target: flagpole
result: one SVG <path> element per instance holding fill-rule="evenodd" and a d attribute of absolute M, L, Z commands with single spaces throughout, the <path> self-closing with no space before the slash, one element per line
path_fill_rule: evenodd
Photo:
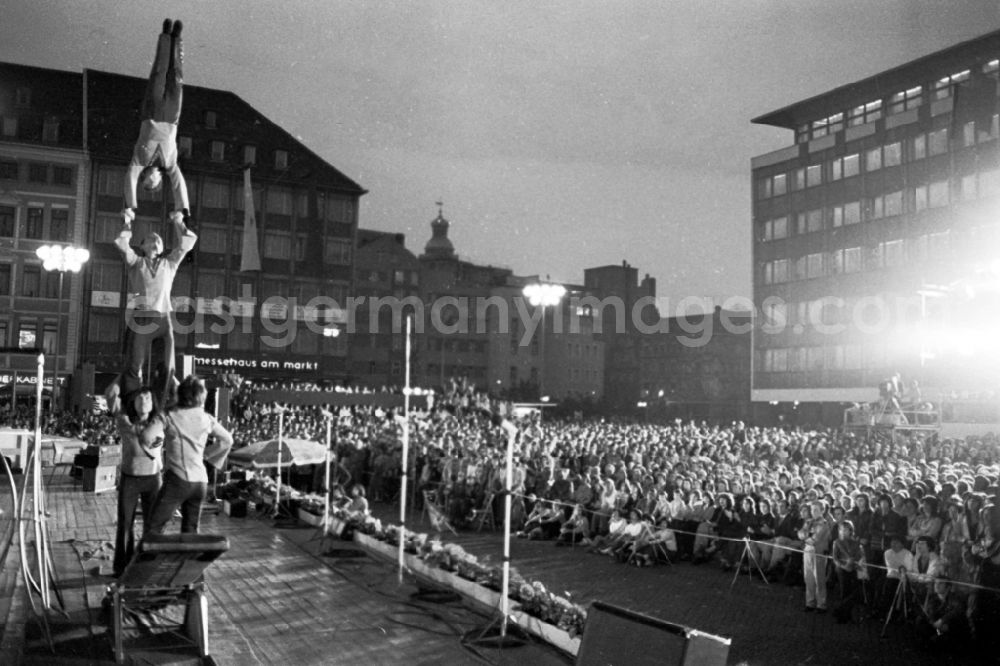
<path fill-rule="evenodd" d="M 277 463 L 277 478 L 276 493 L 274 513 L 274 517 L 278 517 L 280 510 L 281 482 L 282 449 L 283 447 L 283 420 L 284 410 L 279 406 L 278 442 Z"/>
<path fill-rule="evenodd" d="M 506 465 L 506 475 L 504 499 L 504 535 L 501 590 L 501 638 L 505 638 L 507 634 L 509 607 L 510 557 L 510 533 L 512 506 L 511 494 L 513 490 L 513 453 L 517 430 L 510 422 L 505 420 L 503 425 L 507 434 Z"/>
<path fill-rule="evenodd" d="M 402 437 L 402 468 L 400 494 L 400 530 L 398 550 L 398 581 L 401 585 L 403 581 L 404 557 L 404 544 L 406 536 L 406 507 L 408 472 L 409 435 L 409 410 L 411 389 L 410 384 L 411 369 L 410 365 L 411 347 L 411 317 L 407 315 L 405 331 L 405 357 L 404 361 L 405 369 L 404 377 L 405 381 L 403 392 L 404 398 L 404 419 Z"/>

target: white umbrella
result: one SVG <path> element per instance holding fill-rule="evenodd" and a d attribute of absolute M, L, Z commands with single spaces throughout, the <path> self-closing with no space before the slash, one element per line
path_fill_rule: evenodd
<path fill-rule="evenodd" d="M 257 469 L 307 465 L 326 463 L 326 447 L 321 443 L 309 440 L 288 438 L 276 439 L 255 442 L 241 449 L 233 451 L 229 457 L 229 461 L 237 466 L 250 467 Z"/>

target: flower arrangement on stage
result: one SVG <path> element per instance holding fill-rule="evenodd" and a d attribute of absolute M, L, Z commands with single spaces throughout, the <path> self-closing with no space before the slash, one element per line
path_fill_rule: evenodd
<path fill-rule="evenodd" d="M 583 629 L 586 619 L 586 610 L 577 604 L 572 603 L 569 599 L 557 595 L 546 589 L 542 583 L 536 581 L 532 583 L 523 582 L 514 589 L 514 596 L 521 604 L 521 610 L 547 623 L 554 625 L 568 633 L 571 637 L 582 634 Z"/>
<path fill-rule="evenodd" d="M 458 545 L 431 538 L 426 534 L 407 532 L 404 550 L 419 557 L 427 566 L 436 567 L 498 592 L 502 589 L 502 566 L 491 563 L 487 557 L 481 560 Z M 520 602 L 522 611 L 542 621 L 565 631 L 572 637 L 582 634 L 586 618 L 586 608 L 574 603 L 567 596 L 559 596 L 546 589 L 542 582 L 527 582 L 515 569 L 510 568 L 510 598 Z M 383 530 L 367 533 L 398 547 L 401 531 L 398 525 L 389 525 Z"/>

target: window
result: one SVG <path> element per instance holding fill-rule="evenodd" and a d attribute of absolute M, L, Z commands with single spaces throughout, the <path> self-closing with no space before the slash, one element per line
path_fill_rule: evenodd
<path fill-rule="evenodd" d="M 236 186 L 234 198 L 234 208 L 241 211 L 245 209 L 244 194 L 244 189 L 242 183 L 241 183 Z M 252 189 L 252 193 L 255 211 L 260 211 L 263 193 L 263 190 L 261 186 L 254 185 Z"/>
<path fill-rule="evenodd" d="M 42 183 L 44 184 L 48 182 L 48 165 L 31 163 L 28 167 L 28 181 L 34 183 Z"/>
<path fill-rule="evenodd" d="M 812 165 L 807 167 L 806 168 L 806 187 L 813 187 L 822 183 L 822 172 L 821 165 Z"/>
<path fill-rule="evenodd" d="M 53 184 L 63 186 L 72 186 L 73 182 L 72 174 L 73 175 L 72 168 L 63 166 L 53 166 L 53 176 L 52 180 Z"/>
<path fill-rule="evenodd" d="M 882 100 L 875 100 L 868 103 L 852 108 L 848 113 L 848 126 L 856 126 L 876 121 L 882 117 Z"/>
<path fill-rule="evenodd" d="M 903 240 L 892 240 L 884 243 L 883 259 L 884 267 L 891 268 L 902 266 L 904 258 L 903 245 Z"/>
<path fill-rule="evenodd" d="M 245 145 L 243 151 L 243 164 L 246 166 L 251 166 L 256 165 L 256 146 L 252 145 Z"/>
<path fill-rule="evenodd" d="M 181 158 L 190 158 L 193 153 L 193 146 L 192 137 L 182 135 L 177 138 L 178 156 Z"/>
<path fill-rule="evenodd" d="M 291 259 L 291 236 L 286 232 L 275 232 L 269 231 L 264 234 L 264 242 L 263 253 L 265 257 L 276 259 Z"/>
<path fill-rule="evenodd" d="M 16 217 L 16 208 L 9 206 L 0 206 L 0 237 L 13 237 L 14 233 Z"/>
<path fill-rule="evenodd" d="M 962 128 L 962 147 L 968 147 L 976 144 L 976 140 L 975 125 L 975 121 L 969 121 L 964 124 Z"/>
<path fill-rule="evenodd" d="M 789 259 L 780 259 L 766 262 L 762 265 L 763 281 L 764 284 L 780 284 L 788 281 L 789 277 L 788 273 Z"/>
<path fill-rule="evenodd" d="M 6 347 L 10 345 L 9 332 L 9 325 L 7 321 L 0 321 L 0 347 Z"/>
<path fill-rule="evenodd" d="M 840 131 L 844 126 L 844 113 L 837 113 L 831 116 L 813 121 L 810 125 L 810 138 L 818 138 Z"/>
<path fill-rule="evenodd" d="M 352 200 L 346 197 L 336 196 L 328 196 L 325 203 L 324 218 L 328 221 L 349 224 L 353 223 L 354 211 L 354 204 Z"/>
<path fill-rule="evenodd" d="M 27 239 L 43 239 L 43 225 L 44 209 L 40 207 L 28 207 L 27 212 L 23 237 Z"/>
<path fill-rule="evenodd" d="M 797 234 L 801 235 L 816 232 L 823 229 L 823 212 L 821 208 L 797 214 Z"/>
<path fill-rule="evenodd" d="M 60 297 L 59 292 L 59 272 L 43 271 L 41 278 L 41 297 L 48 299 L 57 299 Z"/>
<path fill-rule="evenodd" d="M 928 205 L 928 185 L 923 185 L 921 186 L 917 186 L 914 190 L 914 212 L 920 212 L 927 209 Z"/>
<path fill-rule="evenodd" d="M 900 113 L 907 110 L 919 107 L 922 103 L 922 86 L 917 86 L 906 90 L 898 92 L 890 96 L 888 107 L 888 115 L 892 115 Z"/>
<path fill-rule="evenodd" d="M 64 241 L 70 240 L 69 233 L 69 210 L 64 208 L 53 208 L 50 212 L 50 229 L 49 240 Z"/>
<path fill-rule="evenodd" d="M 942 207 L 948 205 L 950 201 L 949 190 L 949 182 L 945 180 L 930 183 L 928 190 L 928 207 L 933 208 Z"/>
<path fill-rule="evenodd" d="M 885 145 L 883 148 L 883 166 L 888 167 L 899 166 L 902 162 L 902 146 L 900 142 L 896 142 Z"/>
<path fill-rule="evenodd" d="M 912 158 L 914 160 L 924 159 L 926 156 L 926 135 L 921 134 L 913 137 L 911 146 Z"/>
<path fill-rule="evenodd" d="M 758 181 L 758 198 L 763 199 L 786 194 L 788 188 L 787 175 L 783 173 L 772 176 L 766 177 Z"/>
<path fill-rule="evenodd" d="M 843 249 L 844 273 L 853 273 L 860 272 L 862 268 L 861 255 L 861 247 L 854 247 Z"/>
<path fill-rule="evenodd" d="M 30 297 L 41 297 L 41 267 L 36 265 L 24 265 L 22 272 L 22 277 L 21 296 Z"/>
<path fill-rule="evenodd" d="M 985 170 L 979 174 L 978 187 L 978 191 L 979 197 L 985 197 L 995 195 L 1000 193 L 1000 169 Z"/>
<path fill-rule="evenodd" d="M 295 239 L 295 261 L 306 261 L 306 256 L 309 245 L 309 236 L 306 234 L 296 234 Z"/>
<path fill-rule="evenodd" d="M 767 241 L 786 238 L 787 236 L 787 217 L 782 217 L 772 220 L 765 221 L 762 227 L 762 236 L 761 240 Z M 402 284 L 402 281 L 397 279 L 397 284 Z M 399 274 L 401 271 L 397 271 Z"/>
<path fill-rule="evenodd" d="M 18 165 L 16 161 L 0 160 L 0 179 L 16 180 L 18 177 Z"/>
<path fill-rule="evenodd" d="M 792 185 L 793 190 L 800 190 L 806 188 L 806 178 L 805 174 L 806 170 L 805 167 L 797 168 L 794 173 L 794 177 Z"/>
<path fill-rule="evenodd" d="M 962 176 L 956 196 L 959 200 L 964 200 L 966 201 L 975 199 L 977 196 L 977 174 L 973 173 Z"/>
<path fill-rule="evenodd" d="M 29 349 L 37 347 L 37 322 L 32 322 L 23 321 L 19 324 L 18 337 L 18 347 L 22 349 Z"/>
<path fill-rule="evenodd" d="M 31 104 L 31 90 L 28 88 L 21 87 L 16 89 L 15 100 L 15 105 L 18 107 L 29 107 Z"/>
<path fill-rule="evenodd" d="M 102 313 L 92 309 L 89 316 L 88 337 L 89 341 L 101 343 L 113 343 L 120 340 L 119 319 L 119 315 L 112 313 Z"/>
<path fill-rule="evenodd" d="M 783 372 L 787 371 L 787 349 L 781 348 L 776 349 L 766 349 L 765 353 L 764 370 L 772 372 Z"/>
<path fill-rule="evenodd" d="M 928 134 L 928 152 L 931 156 L 948 153 L 948 128 L 943 128 L 933 131 Z"/>
<path fill-rule="evenodd" d="M 228 208 L 229 204 L 229 184 L 224 182 L 207 180 L 203 184 L 202 199 L 202 205 L 207 208 L 222 209 Z"/>
<path fill-rule="evenodd" d="M 292 193 L 288 188 L 271 187 L 267 194 L 267 212 L 271 214 L 288 215 L 292 215 L 293 198 Z"/>
<path fill-rule="evenodd" d="M 340 239 L 326 238 L 324 246 L 324 262 L 333 264 L 350 265 L 352 258 L 352 250 L 350 241 Z"/>
<path fill-rule="evenodd" d="M 17 137 L 18 133 L 18 119 L 15 117 L 9 116 L 0 117 L 0 123 L 2 131 L 2 135 L 6 137 Z"/>
<path fill-rule="evenodd" d="M 105 167 L 100 170 L 98 177 L 98 184 L 97 189 L 99 195 L 103 195 L 121 197 L 124 190 L 124 180 L 125 174 L 123 169 L 116 169 Z"/>
<path fill-rule="evenodd" d="M 55 322 L 46 322 L 43 324 L 42 345 L 42 351 L 46 354 L 55 354 L 57 350 L 56 349 L 57 326 Z"/>
<path fill-rule="evenodd" d="M 274 153 L 274 165 L 276 169 L 287 169 L 288 165 L 288 152 L 284 150 L 276 150 Z"/>
<path fill-rule="evenodd" d="M 882 147 L 877 147 L 866 152 L 866 171 L 870 172 L 878 170 L 882 168 Z"/>
<path fill-rule="evenodd" d="M 104 214 L 97 217 L 94 239 L 97 242 L 113 242 L 118 236 L 121 230 L 121 218 L 117 216 Z M 136 238 L 135 232 L 132 239 Z"/>
<path fill-rule="evenodd" d="M 858 154 L 853 154 L 831 160 L 831 180 L 838 180 L 858 175 L 860 171 L 860 162 Z"/>
<path fill-rule="evenodd" d="M 198 243 L 201 251 L 215 253 L 224 254 L 228 252 L 227 238 L 228 236 L 227 230 L 221 227 L 203 225 L 198 231 L 199 236 Z"/>
<path fill-rule="evenodd" d="M 217 129 L 217 114 L 215 111 L 207 110 L 204 113 L 204 122 L 206 129 Z"/>
<path fill-rule="evenodd" d="M 91 283 L 91 289 L 95 291 L 103 291 L 118 292 L 121 290 L 122 264 L 118 262 L 97 261 L 90 265 Z"/>
<path fill-rule="evenodd" d="M 808 279 L 822 277 L 824 274 L 823 257 L 823 253 L 812 253 L 799 258 L 796 263 L 796 277 L 800 279 Z"/>
<path fill-rule="evenodd" d="M 876 196 L 869 201 L 868 219 L 873 220 L 900 215 L 902 212 L 902 191 L 894 192 Z"/>
<path fill-rule="evenodd" d="M 225 160 L 225 151 L 226 145 L 224 141 L 214 140 L 210 144 L 210 160 L 220 162 Z"/>
<path fill-rule="evenodd" d="M 12 275 L 12 264 L 2 263 L 0 266 L 0 295 L 7 296 L 11 295 Z"/>
<path fill-rule="evenodd" d="M 951 97 L 953 93 L 953 88 L 955 84 L 968 80 L 970 75 L 969 69 L 938 79 L 933 85 L 932 98 L 936 100 Z"/>
<path fill-rule="evenodd" d="M 861 213 L 860 202 L 856 201 L 832 207 L 832 226 L 835 228 L 847 225 L 855 224 L 861 221 Z"/>
<path fill-rule="evenodd" d="M 46 118 L 43 123 L 42 134 L 42 138 L 43 142 L 56 143 L 59 141 L 59 120 L 55 118 Z"/>

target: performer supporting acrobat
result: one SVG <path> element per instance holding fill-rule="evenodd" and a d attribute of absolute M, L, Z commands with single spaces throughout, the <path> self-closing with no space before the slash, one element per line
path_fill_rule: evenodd
<path fill-rule="evenodd" d="M 169 177 L 173 192 L 174 210 L 182 213 L 188 223 L 190 207 L 185 179 L 177 163 L 177 130 L 181 112 L 183 94 L 182 71 L 183 52 L 181 35 L 182 22 L 167 19 L 159 36 L 152 68 L 141 108 L 141 124 L 125 183 L 126 206 L 122 213 L 127 225 L 134 221 L 137 206 L 136 191 L 138 181 L 146 191 L 157 191 L 162 185 L 161 170 Z"/>

